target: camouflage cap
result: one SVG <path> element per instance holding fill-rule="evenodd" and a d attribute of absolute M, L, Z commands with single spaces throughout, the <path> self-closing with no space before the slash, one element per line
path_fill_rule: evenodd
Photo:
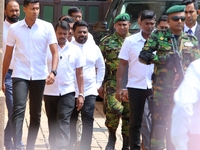
<path fill-rule="evenodd" d="M 175 6 L 171 6 L 166 12 L 167 15 L 178 12 L 184 12 L 186 6 L 184 5 L 173 5 Z"/>
<path fill-rule="evenodd" d="M 116 18 L 115 16 L 114 23 L 115 23 L 119 21 L 130 21 L 130 17 L 129 14 L 125 13 L 121 13 L 123 14 L 119 14 Z"/>

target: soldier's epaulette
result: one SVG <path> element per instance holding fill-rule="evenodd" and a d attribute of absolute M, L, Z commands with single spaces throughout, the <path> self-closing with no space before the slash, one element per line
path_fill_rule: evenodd
<path fill-rule="evenodd" d="M 105 40 L 109 37 L 113 35 L 111 34 L 109 34 L 107 35 L 102 38 L 101 38 L 100 42 L 106 41 Z"/>

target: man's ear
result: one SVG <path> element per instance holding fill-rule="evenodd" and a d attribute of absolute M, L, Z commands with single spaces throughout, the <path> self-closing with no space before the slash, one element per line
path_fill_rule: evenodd
<path fill-rule="evenodd" d="M 4 11 L 4 15 L 7 16 L 6 11 L 5 9 Z"/>
<path fill-rule="evenodd" d="M 200 14 L 200 10 L 197 10 L 197 14 L 199 15 Z"/>

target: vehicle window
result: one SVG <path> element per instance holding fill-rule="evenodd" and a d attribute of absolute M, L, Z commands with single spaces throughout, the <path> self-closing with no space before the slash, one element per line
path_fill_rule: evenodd
<path fill-rule="evenodd" d="M 166 10 L 171 6 L 176 4 L 180 4 L 182 2 L 178 1 L 160 1 L 161 2 L 157 1 L 147 1 L 137 2 L 125 1 L 120 12 L 120 14 L 125 12 L 129 14 L 131 18 L 131 25 L 130 29 L 139 29 L 139 24 L 138 26 L 137 21 L 138 15 L 141 11 L 146 9 L 155 11 L 158 19 L 161 15 L 163 15 Z"/>

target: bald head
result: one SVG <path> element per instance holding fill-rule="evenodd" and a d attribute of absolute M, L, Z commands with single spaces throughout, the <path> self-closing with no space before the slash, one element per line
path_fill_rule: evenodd
<path fill-rule="evenodd" d="M 14 0 L 11 0 L 7 2 L 5 6 L 4 15 L 5 13 L 6 19 L 7 21 L 12 24 L 13 23 L 17 22 L 19 20 L 20 12 L 20 8 L 18 2 Z"/>

